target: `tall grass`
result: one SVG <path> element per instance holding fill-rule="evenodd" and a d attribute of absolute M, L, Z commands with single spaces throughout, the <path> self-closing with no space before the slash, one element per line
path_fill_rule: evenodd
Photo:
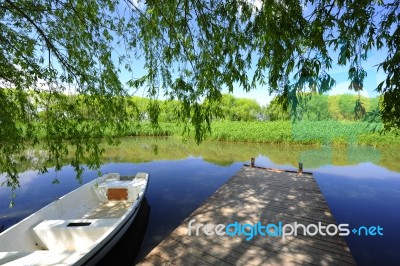
<path fill-rule="evenodd" d="M 393 132 L 388 132 L 384 134 L 379 133 L 382 128 L 380 123 L 355 122 L 333 121 L 300 121 L 292 122 L 288 121 L 252 122 L 228 121 L 218 121 L 211 124 L 211 133 L 206 136 L 210 140 L 263 143 L 300 144 L 347 145 L 352 144 L 361 145 L 384 146 L 400 146 L 400 136 Z M 180 136 L 183 131 L 183 125 L 174 123 L 166 123 L 161 122 L 158 127 L 154 127 L 149 123 L 132 123 L 127 129 L 123 136 Z"/>
<path fill-rule="evenodd" d="M 292 139 L 291 125 L 290 121 L 264 122 L 232 122 L 225 121 L 221 122 L 216 122 L 212 124 L 212 131 L 209 138 L 214 140 L 235 141 L 255 142 L 272 143 L 288 143 L 293 142 Z"/>
<path fill-rule="evenodd" d="M 381 124 L 376 123 L 356 122 L 334 121 L 298 121 L 291 124 L 291 126 L 293 141 L 301 143 L 315 143 L 315 142 L 323 144 L 337 144 L 341 145 L 350 144 L 359 144 L 359 136 L 363 134 L 370 134 L 379 131 L 381 128 Z"/>

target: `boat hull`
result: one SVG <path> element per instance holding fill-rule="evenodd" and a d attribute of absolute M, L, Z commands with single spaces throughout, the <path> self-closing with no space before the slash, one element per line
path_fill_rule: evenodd
<path fill-rule="evenodd" d="M 75 265 L 97 265 L 110 251 L 118 242 L 126 232 L 131 225 L 134 221 L 142 204 L 143 197 L 140 202 L 134 209 L 132 213 L 126 220 L 121 222 L 120 228 L 116 228 L 116 231 L 114 235 L 110 235 L 108 238 L 104 239 L 104 243 L 99 243 L 99 245 L 85 256 L 82 260 L 77 262 Z"/>
<path fill-rule="evenodd" d="M 119 174 L 109 174 L 98 179 L 94 180 L 71 192 L 26 218 L 22 221 L 0 234 L 0 265 L 81 265 L 95 265 L 99 263 L 124 235 L 136 219 L 148 187 L 149 177 L 148 173 L 140 173 L 128 180 L 119 180 Z M 111 201 L 110 209 L 106 197 L 99 195 L 117 187 L 126 187 L 126 200 L 129 196 L 129 201 Z M 76 213 L 83 213 L 80 209 L 85 207 L 92 211 L 78 219 Z M 127 209 L 123 212 L 115 213 L 115 206 L 122 206 Z M 71 210 L 71 214 L 65 214 L 66 206 Z M 101 212 L 96 212 L 98 206 L 104 206 Z M 118 175 L 118 180 L 113 176 L 109 182 L 109 175 Z M 81 197 L 87 197 L 86 201 L 81 201 Z M 95 199 L 98 205 L 94 205 Z"/>

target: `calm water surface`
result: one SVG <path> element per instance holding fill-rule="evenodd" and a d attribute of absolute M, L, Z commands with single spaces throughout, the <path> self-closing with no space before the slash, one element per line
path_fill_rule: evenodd
<path fill-rule="evenodd" d="M 150 212 L 146 232 L 139 254 L 138 259 L 144 256 L 171 232 L 193 211 L 252 157 L 256 157 L 256 165 L 286 169 L 295 169 L 298 162 L 303 162 L 305 170 L 312 172 L 337 222 L 350 224 L 351 227 L 379 225 L 384 228 L 384 236 L 360 236 L 350 235 L 346 240 L 358 265 L 400 265 L 400 231 L 398 227 L 400 223 L 400 151 L 395 149 L 377 149 L 369 147 L 325 147 L 283 146 L 240 143 L 206 142 L 199 146 L 189 143 L 184 144 L 175 139 L 132 138 L 122 140 L 120 147 L 107 147 L 101 172 L 119 172 L 123 174 L 130 174 L 139 171 L 149 172 L 151 177 L 147 195 Z M 0 227 L 7 228 L 59 197 L 81 185 L 74 178 L 73 168 L 67 165 L 57 174 L 51 168 L 48 173 L 38 175 L 36 171 L 30 170 L 21 173 L 21 187 L 16 190 L 15 204 L 13 208 L 8 208 L 10 191 L 4 187 L 0 187 Z M 97 171 L 86 170 L 81 181 L 85 183 L 97 177 Z M 55 177 L 61 184 L 51 184 Z"/>

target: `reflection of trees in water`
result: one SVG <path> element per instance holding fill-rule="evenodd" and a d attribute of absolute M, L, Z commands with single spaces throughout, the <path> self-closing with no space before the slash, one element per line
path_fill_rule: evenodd
<path fill-rule="evenodd" d="M 381 153 L 381 159 L 378 165 L 386 168 L 392 171 L 399 172 L 400 172 L 400 152 L 398 148 L 385 148 L 379 147 L 377 148 Z"/>
<path fill-rule="evenodd" d="M 153 144 L 152 147 L 154 155 L 157 156 L 158 154 L 158 145 L 157 144 Z"/>
<path fill-rule="evenodd" d="M 229 165 L 235 162 L 242 161 L 249 161 L 251 157 L 255 157 L 259 155 L 267 157 L 275 164 L 289 165 L 296 167 L 300 161 L 304 163 L 304 167 L 309 168 L 315 168 L 326 165 L 352 165 L 364 162 L 371 162 L 389 169 L 400 172 L 400 167 L 396 163 L 400 158 L 397 148 L 376 148 L 368 146 L 341 146 L 337 147 L 327 146 L 299 145 L 280 145 L 253 143 L 237 142 L 207 141 L 199 145 L 189 141 L 183 144 L 178 138 L 171 138 L 125 138 L 119 147 L 112 147 L 106 150 L 107 158 L 112 158 L 116 161 L 125 162 L 138 162 L 158 160 L 173 160 L 184 159 L 190 156 L 201 157 L 206 161 L 219 165 Z M 154 147 L 155 144 L 159 149 L 156 155 L 152 149 L 146 149 L 141 147 Z M 124 152 L 127 150 L 131 152 Z"/>
<path fill-rule="evenodd" d="M 299 157 L 299 161 L 303 162 L 307 167 L 312 168 L 316 168 L 325 165 L 334 165 L 341 166 L 358 164 L 364 162 L 371 162 L 379 165 L 381 158 L 381 152 L 373 147 L 353 146 L 345 147 L 341 147 L 323 146 L 318 149 L 312 150 L 306 150 L 301 153 Z"/>
<path fill-rule="evenodd" d="M 376 148 L 368 146 L 337 146 L 297 145 L 281 145 L 239 142 L 207 141 L 199 145 L 192 141 L 188 141 L 184 143 L 178 138 L 174 137 L 167 138 L 163 137 L 159 138 L 153 137 L 131 137 L 129 138 L 122 138 L 119 146 L 104 145 L 105 152 L 102 159 L 103 163 L 114 162 L 128 162 L 137 163 L 148 162 L 158 160 L 180 160 L 190 157 L 200 157 L 204 160 L 211 163 L 224 166 L 229 165 L 235 162 L 245 162 L 250 160 L 250 158 L 260 155 L 267 157 L 275 164 L 289 165 L 297 168 L 298 162 L 303 162 L 305 168 L 315 168 L 326 165 L 352 165 L 364 162 L 370 162 L 387 168 L 394 171 L 400 172 L 400 166 L 397 161 L 400 161 L 400 154 L 396 148 L 384 147 L 386 148 Z M 36 168 L 26 162 L 20 170 L 23 171 Z M 69 161 L 65 161 L 66 166 Z"/>

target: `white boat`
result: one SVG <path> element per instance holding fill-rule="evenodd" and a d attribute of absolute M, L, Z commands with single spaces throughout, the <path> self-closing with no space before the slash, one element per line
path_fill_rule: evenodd
<path fill-rule="evenodd" d="M 126 177 L 121 176 L 117 173 L 109 173 L 82 186 L 46 206 L 0 234 L 0 265 L 94 265 L 100 261 L 124 234 L 134 220 L 144 197 L 150 176 L 146 173 L 138 173 L 134 176 Z"/>

